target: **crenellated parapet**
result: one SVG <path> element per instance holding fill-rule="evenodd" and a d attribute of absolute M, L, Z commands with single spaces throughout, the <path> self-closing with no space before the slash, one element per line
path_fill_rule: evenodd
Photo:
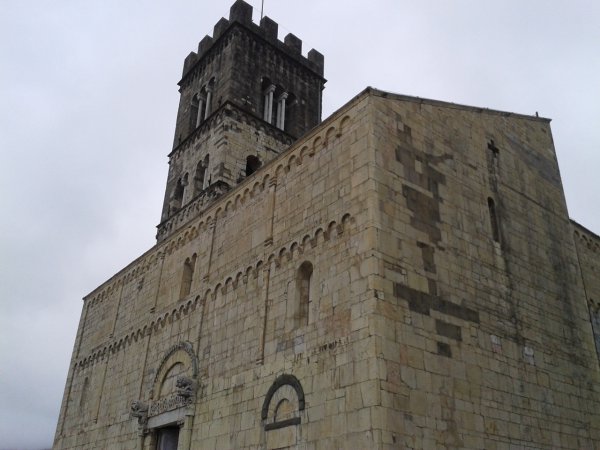
<path fill-rule="evenodd" d="M 197 52 L 191 52 L 185 59 L 180 85 L 185 84 L 194 71 L 198 69 L 198 63 L 216 47 L 219 40 L 231 26 L 241 25 L 277 48 L 302 65 L 308 68 L 322 77 L 324 73 L 324 56 L 315 49 L 311 49 L 305 58 L 302 54 L 302 40 L 293 34 L 289 32 L 282 41 L 278 39 L 278 23 L 265 15 L 257 26 L 252 20 L 253 7 L 242 0 L 238 0 L 231 6 L 229 19 L 222 18 L 215 24 L 212 36 L 206 35 L 199 43 Z"/>

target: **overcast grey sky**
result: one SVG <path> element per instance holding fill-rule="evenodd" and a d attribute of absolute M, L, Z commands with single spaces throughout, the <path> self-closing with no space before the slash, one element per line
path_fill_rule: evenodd
<path fill-rule="evenodd" d="M 83 296 L 154 244 L 167 172 L 167 155 L 171 148 L 183 59 L 228 11 L 233 0 L 188 0 L 152 1 L 0 0 L 0 319 L 0 448 L 40 448 L 52 444 Z M 481 0 L 359 1 L 347 0 L 265 0 L 265 13 L 279 23 L 279 38 L 291 31 L 304 41 L 304 54 L 313 47 L 325 55 L 324 118 L 369 85 L 394 92 L 528 114 L 552 118 L 552 128 L 571 217 L 600 234 L 600 3 L 596 0 Z M 260 18 L 260 0 L 248 1 L 255 6 L 255 22 Z"/>

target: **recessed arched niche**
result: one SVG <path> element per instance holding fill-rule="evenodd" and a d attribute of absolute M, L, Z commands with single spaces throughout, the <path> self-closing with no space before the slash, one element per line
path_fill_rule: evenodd
<path fill-rule="evenodd" d="M 305 407 L 305 401 L 303 389 L 299 381 L 294 375 L 284 374 L 276 378 L 275 382 L 270 387 L 266 395 L 261 412 L 261 416 L 264 433 L 265 445 L 265 449 L 272 449 L 293 447 L 301 441 L 301 432 L 300 427 Z"/>

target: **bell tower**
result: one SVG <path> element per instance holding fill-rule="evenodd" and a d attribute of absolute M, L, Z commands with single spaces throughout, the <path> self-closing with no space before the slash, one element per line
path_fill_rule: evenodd
<path fill-rule="evenodd" d="M 302 41 L 290 32 L 282 41 L 278 40 L 278 24 L 266 16 L 262 18 L 259 25 L 252 22 L 252 6 L 242 0 L 238 0 L 231 6 L 229 19 L 222 18 L 215 25 L 212 36 L 205 36 L 199 43 L 197 52 L 191 52 L 184 61 L 182 78 L 179 82 L 180 99 L 175 130 L 174 146 L 169 156 L 169 170 L 157 240 L 163 240 L 182 225 L 205 209 L 213 200 L 230 189 L 288 147 L 294 141 L 321 121 L 322 90 L 326 81 L 323 77 L 324 56 L 312 48 L 305 58 L 302 54 Z"/>

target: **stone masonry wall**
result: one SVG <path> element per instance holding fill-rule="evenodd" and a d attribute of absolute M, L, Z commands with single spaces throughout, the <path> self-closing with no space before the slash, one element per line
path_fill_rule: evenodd
<path fill-rule="evenodd" d="M 588 306 L 590 319 L 595 339 L 596 351 L 600 361 L 600 237 L 572 220 L 573 231 L 577 252 L 579 265 L 584 288 L 584 293 Z"/>
<path fill-rule="evenodd" d="M 489 450 L 514 448 L 593 449 L 600 441 L 598 422 L 598 364 L 549 125 L 547 120 L 373 92 L 373 135 L 377 164 L 373 176 L 377 181 L 381 216 L 377 219 L 379 259 L 376 354 L 380 355 L 381 402 L 379 412 L 384 448 L 484 448 Z"/>
<path fill-rule="evenodd" d="M 369 88 L 301 140 L 204 210 L 86 297 L 56 436 L 55 449 L 154 449 L 156 431 L 166 425 L 180 425 L 179 448 L 282 449 L 379 448 L 594 449 L 600 441 L 597 409 L 600 377 L 587 300 L 593 298 L 595 254 L 577 239 L 578 261 L 547 120 L 387 94 Z M 192 379 L 196 394 L 187 398 L 173 382 L 182 374 Z M 143 437 L 132 413 L 146 418 Z"/>
<path fill-rule="evenodd" d="M 159 230 L 159 242 L 173 231 L 194 217 L 207 206 L 208 199 L 198 199 L 199 192 L 194 186 L 198 163 L 208 160 L 208 166 L 205 176 L 207 185 L 216 181 L 223 181 L 232 187 L 246 176 L 246 156 L 255 155 L 263 164 L 271 160 L 291 144 L 292 139 L 281 131 L 240 110 L 233 105 L 225 105 L 204 123 L 186 144 L 171 154 L 168 177 Z M 182 206 L 186 211 L 170 219 L 169 214 L 169 202 L 178 180 L 187 176 L 188 183 L 184 191 Z"/>
<path fill-rule="evenodd" d="M 366 113 L 364 98 L 346 116 L 344 110 L 244 182 L 188 224 L 87 296 L 54 448 L 133 449 L 139 445 L 136 420 L 130 417 L 130 403 L 138 399 L 153 405 L 168 388 L 162 380 L 169 380 L 168 365 L 198 379 L 198 389 L 191 419 L 185 418 L 192 448 L 279 448 L 301 442 L 300 448 L 344 448 L 351 442 L 361 448 L 371 448 L 381 439 L 372 433 L 371 407 L 379 402 L 376 359 L 367 316 L 373 298 L 368 279 L 374 267 L 367 250 L 372 247 L 373 185 L 368 176 L 368 125 L 360 116 Z M 301 423 L 283 428 L 265 426 L 274 419 L 270 408 L 261 416 L 268 390 L 284 373 L 296 378 L 304 391 L 288 414 Z M 311 263 L 310 298 L 304 318 L 298 312 L 298 270 L 305 262 Z M 196 256 L 189 294 L 182 295 L 184 262 Z M 190 343 L 192 357 L 181 351 L 182 343 Z M 152 448 L 152 434 L 144 439 L 144 448 Z M 275 399 L 289 391 L 289 385 L 275 392 Z"/>

